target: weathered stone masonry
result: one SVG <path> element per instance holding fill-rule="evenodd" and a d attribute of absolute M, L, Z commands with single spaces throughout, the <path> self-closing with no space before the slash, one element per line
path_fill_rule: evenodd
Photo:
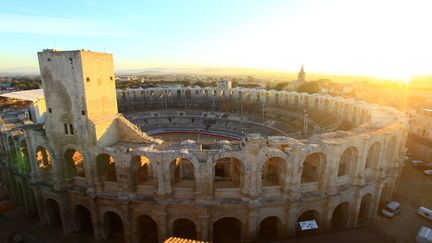
<path fill-rule="evenodd" d="M 47 224 L 58 222 L 65 233 L 82 230 L 89 220 L 95 239 L 104 239 L 111 236 L 110 224 L 119 218 L 123 226 L 125 242 L 140 242 L 146 239 L 156 239 L 160 242 L 183 228 L 190 237 L 205 240 L 218 240 L 213 238 L 223 223 L 239 230 L 242 242 L 255 240 L 270 228 L 276 228 L 278 237 L 289 237 L 299 233 L 296 229 L 298 220 L 315 219 L 322 230 L 332 227 L 353 227 L 376 215 L 379 204 L 390 200 L 405 157 L 405 145 L 407 134 L 405 116 L 397 110 L 350 99 L 302 93 L 235 88 L 225 85 L 218 88 L 137 89 L 116 91 L 111 55 L 86 51 L 51 51 L 39 52 L 39 60 L 47 108 L 52 108 L 45 122 L 1 132 L 2 160 L 0 170 L 16 200 L 22 203 L 28 212 L 37 212 L 41 221 Z M 250 99 L 280 106 L 300 106 L 323 110 L 352 123 L 356 127 L 349 131 L 336 131 L 318 134 L 299 139 L 282 136 L 262 136 L 250 133 L 240 146 L 233 144 L 217 144 L 210 149 L 203 149 L 195 144 L 167 146 L 162 141 L 148 136 L 117 112 L 117 107 L 136 106 L 154 99 L 163 106 L 160 94 L 190 95 L 190 99 L 203 99 L 207 96 L 216 99 Z"/>

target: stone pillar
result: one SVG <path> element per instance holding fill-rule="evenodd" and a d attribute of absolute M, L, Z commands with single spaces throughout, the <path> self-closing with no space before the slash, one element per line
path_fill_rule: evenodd
<path fill-rule="evenodd" d="M 376 218 L 377 216 L 379 205 L 380 200 L 382 191 L 385 186 L 385 184 L 381 181 L 379 181 L 376 186 L 375 192 L 373 196 L 372 201 L 370 213 L 371 214 L 370 217 L 372 218 Z"/>
<path fill-rule="evenodd" d="M 157 171 L 158 177 L 157 175 L 158 185 L 157 196 L 165 196 L 165 184 L 163 162 L 162 164 L 161 160 L 156 161 L 157 165 L 158 163 Z"/>
<path fill-rule="evenodd" d="M 297 206 L 293 206 L 288 209 L 288 212 L 286 226 L 287 226 L 286 231 L 286 236 L 291 237 L 295 236 L 297 224 L 297 215 L 298 213 Z"/>
<path fill-rule="evenodd" d="M 348 227 L 355 227 L 359 224 L 358 223 L 359 214 L 361 206 L 361 201 L 362 199 L 360 195 L 360 189 L 358 188 L 355 193 L 354 198 L 351 200 L 350 205 L 352 205 L 350 208 L 351 220 L 350 225 L 349 223 Z"/>
<path fill-rule="evenodd" d="M 258 214 L 255 209 L 251 209 L 248 216 L 248 226 L 246 230 L 247 230 L 247 234 L 245 239 L 243 240 L 246 242 L 252 242 L 257 239 L 258 234 L 257 230 L 258 226 L 257 223 L 258 218 Z"/>
<path fill-rule="evenodd" d="M 96 240 L 102 240 L 106 238 L 106 236 L 103 219 L 100 217 L 99 212 L 97 209 L 96 200 L 94 197 L 90 197 L 89 200 L 89 209 L 91 214 L 92 222 L 93 226 L 94 236 Z"/>
<path fill-rule="evenodd" d="M 121 202 L 121 206 L 120 204 L 122 214 L 123 216 L 123 223 L 124 239 L 125 243 L 133 242 L 132 241 L 133 237 L 132 236 L 133 230 L 132 232 L 132 227 L 130 218 L 129 207 L 128 202 Z"/>
<path fill-rule="evenodd" d="M 201 232 L 197 232 L 197 236 L 198 240 L 205 241 L 209 241 L 209 226 L 208 224 L 209 220 L 209 216 L 206 211 L 205 213 L 203 213 L 198 216 L 201 226 L 200 225 Z"/>
<path fill-rule="evenodd" d="M 58 202 L 60 210 L 61 219 L 64 233 L 69 234 L 67 233 L 72 233 L 74 230 L 73 220 L 69 220 L 74 218 L 73 215 L 72 210 L 70 210 L 69 205 L 69 203 L 66 197 L 66 194 L 64 193 L 59 192 L 58 194 L 59 196 L 59 200 Z"/>
<path fill-rule="evenodd" d="M 158 237 L 159 242 L 164 242 L 168 237 L 168 228 L 167 215 L 164 209 L 165 208 L 160 208 L 158 214 L 157 212 L 158 226 L 159 226 Z"/>

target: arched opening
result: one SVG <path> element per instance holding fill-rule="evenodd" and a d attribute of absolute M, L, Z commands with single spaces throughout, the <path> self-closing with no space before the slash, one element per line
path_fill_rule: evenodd
<path fill-rule="evenodd" d="M 173 236 L 187 239 L 191 239 L 195 240 L 197 239 L 197 235 L 196 226 L 194 222 L 188 219 L 181 218 L 183 219 L 176 219 L 173 224 Z"/>
<path fill-rule="evenodd" d="M 57 229 L 63 230 L 63 228 L 60 210 L 59 204 L 54 200 L 52 199 L 47 199 L 46 202 L 46 211 L 48 220 L 48 224 Z"/>
<path fill-rule="evenodd" d="M 124 238 L 124 233 L 122 220 L 120 216 L 116 213 L 111 211 L 104 213 L 103 219 L 104 221 L 104 226 L 106 239 L 112 239 L 117 241 L 122 242 Z"/>
<path fill-rule="evenodd" d="M 326 155 L 323 153 L 319 152 L 315 152 L 306 156 L 303 164 L 303 168 L 301 178 L 301 183 L 305 183 L 314 182 L 320 181 L 320 180 L 324 174 L 325 169 L 326 165 Z"/>
<path fill-rule="evenodd" d="M 259 231 L 259 239 L 264 241 L 275 240 L 279 238 L 281 233 L 282 225 L 278 217 L 274 216 L 270 216 L 261 221 Z"/>
<path fill-rule="evenodd" d="M 319 213 L 315 210 L 310 210 L 303 212 L 297 219 L 296 230 L 296 234 L 299 235 L 315 232 L 319 229 L 318 220 L 319 222 Z M 311 221 L 315 221 L 316 226 L 315 224 L 314 226 Z M 303 224 L 303 228 L 302 230 L 302 226 Z"/>
<path fill-rule="evenodd" d="M 283 182 L 286 161 L 283 159 L 279 157 L 274 157 L 267 159 L 264 163 L 262 171 L 262 186 L 266 187 L 267 186 L 282 186 Z"/>
<path fill-rule="evenodd" d="M 329 107 L 329 100 L 328 99 L 324 99 L 323 104 L 323 111 L 326 112 L 328 111 Z"/>
<path fill-rule="evenodd" d="M 52 161 L 51 156 L 47 149 L 46 148 L 42 146 L 38 146 L 36 149 L 36 157 L 38 168 L 41 170 L 50 170 L 52 166 Z"/>
<path fill-rule="evenodd" d="M 173 184 L 174 187 L 185 188 L 193 188 L 194 184 L 194 168 L 192 163 L 190 160 L 183 158 L 175 158 L 170 164 L 170 168 L 171 180 Z"/>
<path fill-rule="evenodd" d="M 389 162 L 393 161 L 395 157 L 396 145 L 396 136 L 393 136 L 390 140 L 388 144 L 387 151 L 387 156 L 386 154 L 387 162 Z"/>
<path fill-rule="evenodd" d="M 339 204 L 334 210 L 332 215 L 331 226 L 331 227 L 335 229 L 340 228 L 345 228 L 347 224 L 349 213 L 349 206 L 348 202 L 346 202 Z"/>
<path fill-rule="evenodd" d="M 240 161 L 233 157 L 225 157 L 227 158 L 222 158 L 216 161 L 214 168 L 215 188 L 240 188 L 242 183 L 242 179 L 243 169 Z"/>
<path fill-rule="evenodd" d="M 314 108 L 314 109 L 318 110 L 319 106 L 319 99 L 317 98 L 313 100 L 314 106 L 313 104 Z"/>
<path fill-rule="evenodd" d="M 158 243 L 158 227 L 156 222 L 150 217 L 146 215 L 143 215 L 138 218 L 138 242 L 153 243 Z"/>
<path fill-rule="evenodd" d="M 381 146 L 379 142 L 374 142 L 369 148 L 365 166 L 366 169 L 371 168 L 376 168 L 379 162 L 380 148 Z"/>
<path fill-rule="evenodd" d="M 113 182 L 117 181 L 116 172 L 115 159 L 114 161 L 113 157 L 107 154 L 99 154 L 96 159 L 98 167 L 99 175 L 102 181 L 111 181 Z"/>
<path fill-rule="evenodd" d="M 66 167 L 70 176 L 74 176 L 85 177 L 84 161 L 84 157 L 83 156 L 79 151 L 72 149 L 68 149 L 65 153 L 64 158 L 66 163 Z"/>
<path fill-rule="evenodd" d="M 151 166 L 150 159 L 144 156 L 137 155 L 132 158 L 132 168 L 134 168 L 133 173 L 135 173 L 135 180 L 137 184 L 146 184 L 146 182 L 148 182 L 153 179 L 153 175 L 151 170 Z"/>
<path fill-rule="evenodd" d="M 83 206 L 79 205 L 77 205 L 74 210 L 75 222 L 75 231 L 85 233 L 83 234 L 89 235 L 93 235 L 93 225 L 91 217 L 91 215 L 88 209 Z"/>
<path fill-rule="evenodd" d="M 363 124 L 365 120 L 365 110 L 362 109 L 361 111 L 360 118 L 360 124 Z"/>
<path fill-rule="evenodd" d="M 369 218 L 371 207 L 372 195 L 369 193 L 362 197 L 361 204 L 359 212 L 358 221 L 359 224 L 366 222 Z"/>
<path fill-rule="evenodd" d="M 357 163 L 358 157 L 358 151 L 356 147 L 350 147 L 345 150 L 340 159 L 338 167 L 338 177 L 340 176 L 349 175 L 351 171 L 353 171 L 354 170 Z"/>
<path fill-rule="evenodd" d="M 235 218 L 230 217 L 228 218 L 224 218 L 220 219 L 213 224 L 213 242 L 216 243 L 236 243 L 241 242 L 241 221 Z"/>
<path fill-rule="evenodd" d="M 304 96 L 303 101 L 304 106 L 307 108 L 309 107 L 309 96 Z"/>

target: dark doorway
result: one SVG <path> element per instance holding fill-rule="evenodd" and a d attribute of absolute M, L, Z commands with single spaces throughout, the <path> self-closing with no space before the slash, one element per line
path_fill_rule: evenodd
<path fill-rule="evenodd" d="M 143 215 L 138 218 L 138 228 L 139 226 L 138 233 L 138 242 L 143 243 L 158 243 L 158 228 L 157 224 L 151 217 L 144 215 Z"/>
<path fill-rule="evenodd" d="M 190 220 L 186 219 L 178 219 L 174 221 L 173 226 L 173 236 L 188 239 L 197 239 L 197 236 L 196 227 L 195 223 Z"/>
<path fill-rule="evenodd" d="M 279 232 L 281 224 L 278 218 L 274 216 L 270 216 L 272 217 L 268 217 L 261 221 L 260 226 L 259 235 L 259 239 L 265 241 L 270 240 L 274 240 L 278 239 L 279 235 L 280 232 Z"/>
<path fill-rule="evenodd" d="M 85 233 L 83 234 L 89 235 L 93 235 L 93 226 L 90 212 L 84 207 L 80 205 L 79 205 L 74 208 L 75 217 L 75 231 Z"/>
<path fill-rule="evenodd" d="M 235 218 L 222 218 L 214 223 L 213 226 L 213 242 L 218 243 L 236 243 L 241 242 L 241 221 Z"/>
<path fill-rule="evenodd" d="M 368 220 L 369 216 L 370 209 L 371 205 L 372 197 L 370 193 L 369 193 L 362 197 L 361 204 L 359 212 L 358 221 L 359 224 L 364 223 Z"/>
<path fill-rule="evenodd" d="M 119 242 L 123 242 L 124 236 L 122 220 L 118 214 L 113 212 L 106 212 L 104 215 L 104 221 L 106 233 L 106 238 L 109 239 L 118 240 Z"/>
<path fill-rule="evenodd" d="M 344 202 L 337 206 L 333 212 L 331 223 L 331 225 L 332 229 L 336 229 L 345 228 L 346 226 L 349 213 L 349 204 L 346 202 Z"/>
<path fill-rule="evenodd" d="M 60 209 L 59 205 L 56 201 L 52 199 L 48 199 L 46 202 L 46 208 L 48 216 L 48 223 L 53 227 L 57 229 L 63 230 L 63 227 L 61 217 Z"/>

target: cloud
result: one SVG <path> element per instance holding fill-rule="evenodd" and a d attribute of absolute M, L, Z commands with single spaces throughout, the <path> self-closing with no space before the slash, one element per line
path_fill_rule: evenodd
<path fill-rule="evenodd" d="M 99 20 L 86 18 L 62 17 L 50 17 L 31 15 L 9 14 L 0 14 L 0 32 L 25 33 L 35 34 L 52 35 L 74 36 L 91 37 L 100 37 L 123 38 L 128 37 L 134 34 L 124 30 L 119 26 L 112 23 L 104 23 Z"/>

